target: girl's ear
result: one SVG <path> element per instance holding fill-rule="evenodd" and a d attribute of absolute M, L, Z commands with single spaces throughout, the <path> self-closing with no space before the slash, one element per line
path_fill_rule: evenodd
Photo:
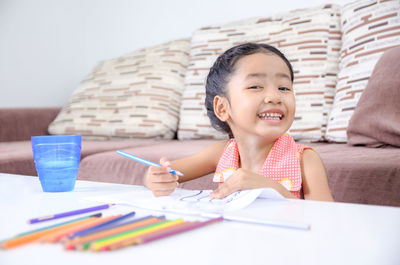
<path fill-rule="evenodd" d="M 214 110 L 215 115 L 223 122 L 226 122 L 229 118 L 230 117 L 229 112 L 229 103 L 226 97 L 225 97 L 217 95 L 214 98 L 213 102 Z"/>

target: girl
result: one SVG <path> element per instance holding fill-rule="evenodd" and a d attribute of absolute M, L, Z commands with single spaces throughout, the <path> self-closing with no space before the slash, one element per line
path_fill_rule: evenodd
<path fill-rule="evenodd" d="M 329 189 L 325 170 L 319 155 L 311 148 L 296 144 L 291 136 L 286 133 L 294 120 L 295 110 L 295 101 L 293 89 L 293 71 L 290 63 L 284 55 L 274 47 L 264 44 L 247 43 L 231 48 L 217 58 L 208 75 L 206 85 L 206 96 L 205 103 L 208 115 L 214 128 L 228 133 L 231 140 L 218 142 L 191 156 L 170 162 L 165 157 L 160 160 L 161 167 L 150 167 L 144 177 L 144 184 L 152 191 L 155 196 L 167 195 L 173 192 L 180 182 L 184 182 L 215 172 L 214 181 L 220 182 L 219 187 L 210 195 L 214 198 L 222 198 L 236 191 L 249 189 L 269 187 L 274 189 L 287 198 L 300 198 L 331 201 L 333 200 Z M 185 177 L 179 177 L 168 172 L 172 167 L 184 173 Z"/>

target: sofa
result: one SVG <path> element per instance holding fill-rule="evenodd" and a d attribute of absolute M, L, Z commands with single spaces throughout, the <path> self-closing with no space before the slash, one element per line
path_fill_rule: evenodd
<path fill-rule="evenodd" d="M 293 65 L 295 74 L 296 116 L 295 121 L 289 132 L 297 141 L 313 147 L 320 155 L 327 170 L 328 180 L 334 200 L 340 202 L 359 203 L 394 206 L 400 206 L 400 111 L 398 101 L 400 97 L 400 32 L 400 3 L 396 1 L 377 1 L 361 0 L 343 6 L 329 5 L 277 14 L 266 18 L 253 18 L 221 25 L 212 25 L 196 30 L 191 38 L 171 41 L 100 62 L 78 86 L 65 106 L 52 108 L 0 108 L 0 172 L 36 176 L 30 140 L 30 136 L 56 134 L 81 134 L 83 138 L 78 179 L 94 181 L 141 185 L 146 166 L 116 154 L 116 150 L 122 150 L 156 162 L 163 156 L 171 160 L 190 155 L 219 140 L 228 137 L 210 126 L 204 107 L 204 79 L 210 66 L 217 56 L 232 45 L 249 41 L 267 43 L 281 48 Z M 213 189 L 212 174 L 196 180 L 181 183 L 180 187 L 190 189 Z"/>
<path fill-rule="evenodd" d="M 316 142 L 318 143 L 306 143 L 318 151 L 325 165 L 327 171 L 329 184 L 335 201 L 344 202 L 400 206 L 400 148 L 393 147 L 379 148 L 371 148 L 360 146 L 352 146 L 340 143 Z M 78 176 L 78 180 L 85 180 L 138 185 L 142 185 L 142 177 L 147 167 L 141 164 L 117 155 L 115 151 L 119 149 L 153 161 L 158 161 L 161 156 L 165 156 L 172 160 L 195 153 L 217 140 L 174 140 L 91 141 L 86 139 L 82 141 L 81 161 Z M 1 136 L 0 141 L 0 172 L 5 173 L 37 176 L 34 165 L 30 139 L 31 135 L 48 135 L 47 130 L 48 126 L 54 119 L 60 110 L 59 108 L 27 109 L 17 108 L 19 109 L 0 109 Z M 181 184 L 180 187 L 190 189 L 212 189 L 216 187 L 212 180 L 212 175 Z"/>

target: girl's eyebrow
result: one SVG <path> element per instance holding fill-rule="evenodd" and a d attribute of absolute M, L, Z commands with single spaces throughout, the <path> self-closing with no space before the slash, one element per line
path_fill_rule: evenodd
<path fill-rule="evenodd" d="M 267 77 L 267 74 L 265 73 L 251 73 L 247 75 L 245 79 L 258 78 L 263 78 Z"/>
<path fill-rule="evenodd" d="M 267 77 L 267 74 L 265 73 L 251 73 L 246 76 L 246 79 L 257 78 L 263 78 Z M 275 74 L 276 77 L 283 78 L 287 79 L 291 81 L 291 78 L 286 73 L 282 72 L 279 72 Z"/>

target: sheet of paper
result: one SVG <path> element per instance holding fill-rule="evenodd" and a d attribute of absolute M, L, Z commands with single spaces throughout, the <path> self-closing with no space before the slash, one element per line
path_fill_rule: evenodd
<path fill-rule="evenodd" d="M 255 189 L 236 192 L 222 199 L 213 199 L 209 197 L 212 190 L 194 190 L 176 189 L 171 195 L 167 196 L 155 197 L 146 187 L 129 192 L 84 198 L 88 200 L 108 203 L 127 204 L 137 207 L 147 209 L 161 211 L 166 211 L 185 214 L 197 214 L 212 213 L 219 214 L 236 211 L 244 208 L 250 204 L 259 197 L 263 198 L 283 200 L 284 199 L 279 193 L 272 189 Z"/>
<path fill-rule="evenodd" d="M 306 222 L 300 222 L 296 221 L 303 219 L 298 216 L 287 217 L 281 215 L 284 209 L 291 206 L 293 208 L 288 212 L 296 212 L 292 209 L 299 209 L 296 205 L 292 206 L 296 201 L 287 200 L 273 189 L 259 189 L 242 191 L 234 193 L 221 200 L 211 199 L 209 196 L 212 190 L 194 190 L 176 189 L 170 196 L 155 197 L 148 188 L 140 187 L 133 187 L 132 191 L 85 198 L 87 200 L 106 203 L 114 203 L 122 205 L 127 205 L 143 209 L 159 211 L 166 213 L 214 218 L 219 216 L 223 216 L 225 220 L 285 228 L 308 230 L 311 226 Z"/>

